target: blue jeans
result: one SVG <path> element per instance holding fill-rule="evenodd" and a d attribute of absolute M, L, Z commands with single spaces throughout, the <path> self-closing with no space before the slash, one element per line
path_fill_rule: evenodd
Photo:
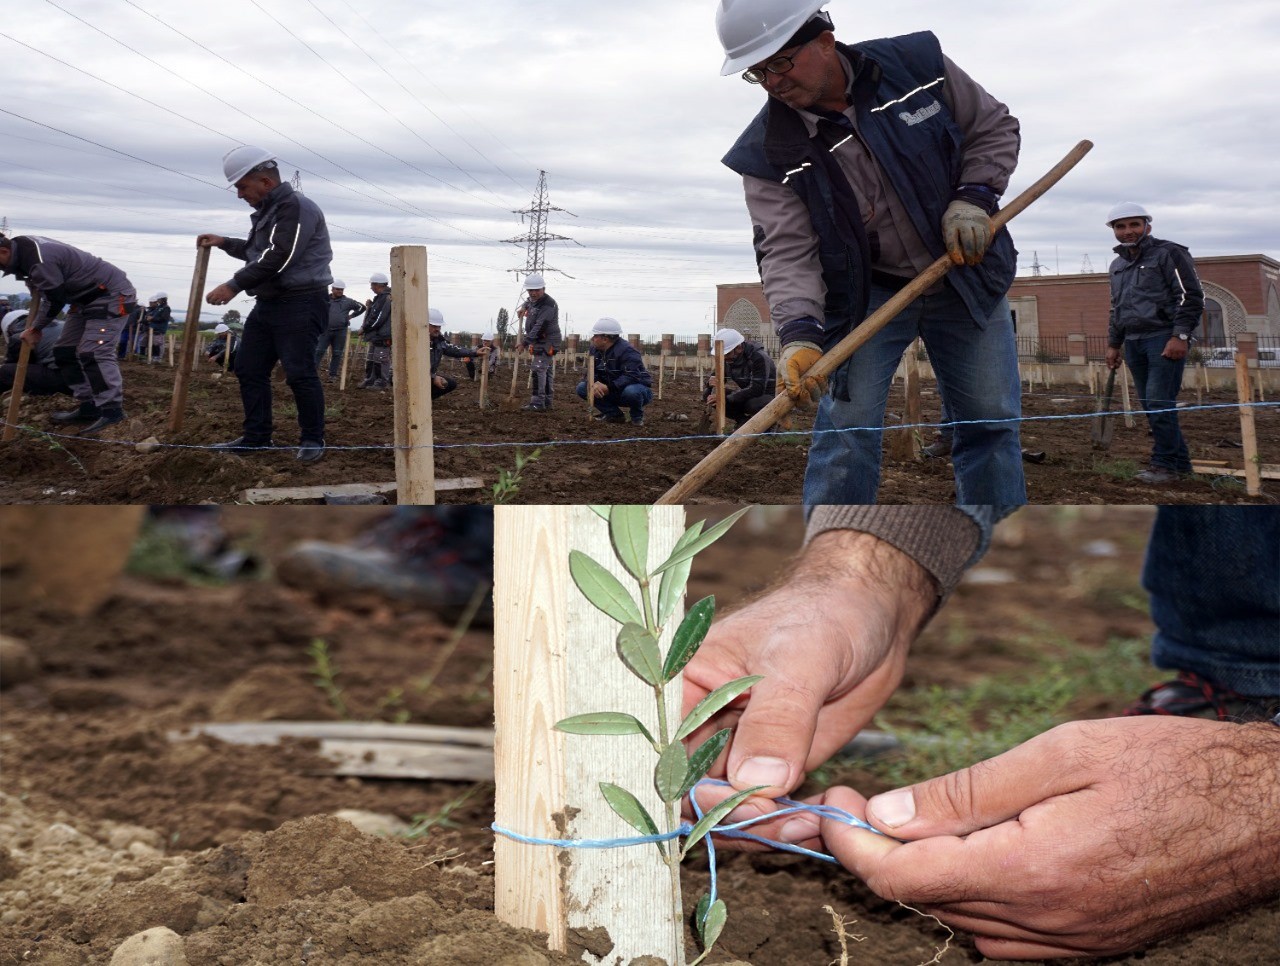
<path fill-rule="evenodd" d="M 887 324 L 834 373 L 829 391 L 819 403 L 802 495 L 806 508 L 821 504 L 874 504 L 880 479 L 884 411 L 892 378 L 905 350 L 918 335 L 924 339 L 951 419 L 976 421 L 955 427 L 952 458 L 959 504 L 1019 505 L 1027 503 L 1020 444 L 1020 386 L 1013 324 L 1007 301 L 1001 300 L 983 329 L 976 326 L 962 300 L 948 287 L 937 294 L 921 297 Z M 869 307 L 873 312 L 895 293 L 873 285 Z M 833 432 L 853 427 L 874 427 L 866 430 Z"/>
<path fill-rule="evenodd" d="M 633 420 L 643 418 L 643 408 L 650 403 L 653 397 L 652 389 L 639 384 L 630 384 L 620 391 L 611 389 L 603 398 L 594 401 L 594 405 L 604 416 L 620 416 L 622 405 L 630 408 L 630 416 Z M 578 385 L 576 391 L 578 396 L 585 400 L 587 395 L 586 381 L 582 380 Z"/>
<path fill-rule="evenodd" d="M 315 351 L 320 334 L 327 326 L 327 297 L 322 289 L 315 294 L 305 293 L 277 299 L 259 299 L 246 320 L 240 344 L 235 354 L 235 371 L 238 378 L 245 415 L 243 427 L 246 443 L 264 444 L 271 440 L 273 429 L 271 375 L 278 361 L 282 365 L 296 404 L 301 442 L 324 444 L 324 398 L 322 385 L 316 370 Z"/>
<path fill-rule="evenodd" d="M 315 366 L 319 368 L 326 350 L 332 347 L 329 369 L 329 375 L 336 378 L 340 372 L 349 329 L 344 326 L 338 328 L 328 327 L 322 332 L 318 341 L 315 356 Z"/>
<path fill-rule="evenodd" d="M 1158 511 L 1143 572 L 1143 585 L 1150 594 L 1152 618 L 1157 627 L 1151 657 L 1158 668 L 1193 671 L 1221 686 L 1251 696 L 1280 697 L 1280 507 L 1162 506 Z"/>
<path fill-rule="evenodd" d="M 1185 360 L 1170 360 L 1161 355 L 1171 335 L 1164 333 L 1136 339 L 1127 339 L 1124 343 L 1125 361 L 1133 375 L 1142 409 L 1150 411 L 1147 418 L 1154 438 L 1151 465 L 1182 473 L 1191 473 L 1191 466 L 1187 445 L 1181 433 L 1176 407 L 1176 398 L 1181 388 Z"/>

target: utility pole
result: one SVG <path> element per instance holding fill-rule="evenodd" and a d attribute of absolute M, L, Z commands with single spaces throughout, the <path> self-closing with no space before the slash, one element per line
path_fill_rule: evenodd
<path fill-rule="evenodd" d="M 292 187 L 295 191 L 301 191 L 301 180 L 300 171 L 296 169 L 290 182 Z"/>
<path fill-rule="evenodd" d="M 541 171 L 533 202 L 529 208 L 513 212 L 520 215 L 523 222 L 529 225 L 529 230 L 523 236 L 502 240 L 506 243 L 526 245 L 526 259 L 524 267 L 511 270 L 521 278 L 531 273 L 542 273 L 553 271 L 573 278 L 560 270 L 548 267 L 544 265 L 545 246 L 548 241 L 570 241 L 583 247 L 575 240 L 561 235 L 547 233 L 548 213 L 559 212 L 577 217 L 574 213 L 550 204 L 545 171 Z"/>
<path fill-rule="evenodd" d="M 1090 257 L 1087 253 L 1084 253 L 1081 269 L 1081 274 L 1089 274 L 1093 273 L 1093 269 Z"/>

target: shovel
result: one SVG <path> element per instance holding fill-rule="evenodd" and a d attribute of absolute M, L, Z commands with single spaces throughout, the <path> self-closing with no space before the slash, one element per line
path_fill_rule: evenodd
<path fill-rule="evenodd" d="M 1098 398 L 1095 417 L 1092 422 L 1091 433 L 1092 446 L 1095 450 L 1108 451 L 1111 443 L 1114 427 L 1114 422 L 1110 413 L 1113 401 L 1117 369 L 1110 369 L 1105 390 Z"/>

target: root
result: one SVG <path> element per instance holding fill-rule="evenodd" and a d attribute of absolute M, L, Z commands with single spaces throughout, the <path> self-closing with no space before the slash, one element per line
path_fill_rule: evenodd
<path fill-rule="evenodd" d="M 832 960 L 829 966 L 849 966 L 848 941 L 863 942 L 867 937 L 850 933 L 847 928 L 854 924 L 856 920 L 846 920 L 835 911 L 831 905 L 824 905 L 823 910 L 833 918 L 833 928 L 841 949 L 841 953 L 838 959 Z"/>
<path fill-rule="evenodd" d="M 936 950 L 933 958 L 925 963 L 918 964 L 918 966 L 935 966 L 940 963 L 942 958 L 950 948 L 951 942 L 955 935 L 953 930 L 935 916 L 923 912 L 898 901 L 899 906 L 912 912 L 924 918 L 930 919 L 947 931 L 948 935 L 942 948 Z"/>

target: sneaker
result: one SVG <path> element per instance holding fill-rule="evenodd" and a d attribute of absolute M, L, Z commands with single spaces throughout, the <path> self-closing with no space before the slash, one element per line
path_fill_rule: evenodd
<path fill-rule="evenodd" d="M 522 411 L 539 412 L 546 412 L 546 407 L 542 405 L 533 403 L 529 403 L 521 407 Z"/>
<path fill-rule="evenodd" d="M 215 444 L 209 448 L 219 451 L 242 451 L 260 449 L 271 449 L 274 445 L 270 439 L 260 442 L 254 442 L 248 441 L 246 437 L 242 436 L 227 442 Z"/>
<path fill-rule="evenodd" d="M 601 417 L 603 422 L 611 424 L 622 424 L 626 422 L 626 417 L 620 414 L 606 414 Z"/>
<path fill-rule="evenodd" d="M 1167 484 L 1179 481 L 1179 474 L 1167 468 L 1154 465 L 1137 474 L 1135 479 L 1140 482 L 1150 484 Z"/>
<path fill-rule="evenodd" d="M 930 444 L 922 448 L 923 455 L 930 458 L 942 458 L 950 456 L 952 449 L 952 441 L 950 437 L 939 436 Z"/>
<path fill-rule="evenodd" d="M 96 435 L 109 426 L 122 422 L 126 418 L 122 408 L 117 407 L 101 408 L 99 417 L 79 431 L 78 436 L 83 437 L 90 437 Z"/>
<path fill-rule="evenodd" d="M 1139 699 L 1122 712 L 1122 716 L 1153 715 L 1157 714 L 1215 719 L 1220 721 L 1247 722 L 1271 720 L 1280 710 L 1280 698 L 1266 698 L 1242 695 L 1219 686 L 1192 671 L 1180 671 L 1174 680 L 1159 684 L 1145 691 Z"/>
<path fill-rule="evenodd" d="M 640 426 L 644 426 L 644 420 L 643 416 L 633 416 L 630 420 L 631 425 Z"/>

